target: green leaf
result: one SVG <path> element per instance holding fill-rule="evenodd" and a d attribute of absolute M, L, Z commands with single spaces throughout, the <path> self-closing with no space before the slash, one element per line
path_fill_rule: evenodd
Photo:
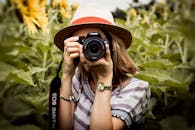
<path fill-rule="evenodd" d="M 10 73 L 11 72 L 17 69 L 15 68 L 14 67 L 2 62 L 0 62 L 0 72 L 1 76 L 0 77 L 0 81 L 4 81 L 8 78 L 7 77 Z"/>
<path fill-rule="evenodd" d="M 33 83 L 32 75 L 31 71 L 28 71 L 24 72 L 26 71 L 19 69 L 21 70 L 18 70 L 12 71 L 13 76 L 12 74 L 11 79 L 13 79 L 15 82 L 20 83 L 22 82 L 23 83 L 28 85 L 35 86 L 34 81 Z"/>
<path fill-rule="evenodd" d="M 195 70 L 195 56 L 193 56 L 190 62 L 190 65 L 191 69 Z"/>
<path fill-rule="evenodd" d="M 162 97 L 164 92 L 166 91 L 167 87 L 157 84 L 151 84 L 150 86 L 152 94 L 156 96 L 155 97 L 159 100 L 161 100 Z M 163 100 L 164 100 L 164 99 L 163 98 Z"/>
<path fill-rule="evenodd" d="M 38 113 L 45 112 L 48 108 L 47 109 L 48 103 L 48 101 L 49 95 L 44 93 L 37 93 L 37 95 L 27 95 L 23 94 L 17 95 L 17 98 L 29 105 L 34 107 L 37 112 Z"/>
<path fill-rule="evenodd" d="M 156 105 L 157 101 L 155 98 L 151 98 L 147 108 L 145 117 L 149 118 L 156 119 L 156 118 L 153 113 L 152 111 L 154 106 Z"/>
<path fill-rule="evenodd" d="M 31 73 L 32 74 L 39 73 L 40 72 L 44 72 L 48 70 L 46 68 L 36 67 L 29 67 L 29 69 Z"/>
<path fill-rule="evenodd" d="M 12 97 L 8 97 L 6 100 L 6 102 L 4 102 L 2 108 L 2 112 L 7 116 L 13 118 L 11 119 L 15 119 L 21 117 L 27 116 L 31 114 L 32 114 L 33 110 L 32 106 L 30 106 L 26 104 L 21 101 L 16 99 L 17 98 Z"/>
<path fill-rule="evenodd" d="M 137 66 L 143 67 L 150 68 L 168 69 L 173 68 L 174 67 L 174 63 L 166 59 L 160 59 L 156 60 L 153 60 L 143 63 Z"/>
<path fill-rule="evenodd" d="M 187 72 L 186 71 L 182 73 L 182 72 L 178 70 L 179 71 L 167 70 L 153 69 L 149 69 L 149 67 L 147 70 L 143 71 L 141 71 L 135 74 L 135 77 L 145 80 L 151 83 L 158 84 L 164 84 L 165 86 L 169 86 L 174 88 L 177 89 L 182 88 L 186 88 L 191 80 L 192 80 L 193 76 L 193 75 Z"/>
<path fill-rule="evenodd" d="M 42 130 L 40 128 L 34 125 L 26 125 L 16 126 L 13 125 L 9 126 L 6 127 L 0 129 L 2 130 Z"/>

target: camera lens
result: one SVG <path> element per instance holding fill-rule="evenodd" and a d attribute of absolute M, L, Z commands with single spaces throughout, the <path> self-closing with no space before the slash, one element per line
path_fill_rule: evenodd
<path fill-rule="evenodd" d="M 98 53 L 98 52 L 101 48 L 100 44 L 96 43 L 97 42 L 93 42 L 89 44 L 88 47 L 90 52 L 94 54 L 97 53 Z"/>
<path fill-rule="evenodd" d="M 84 42 L 83 47 L 83 51 L 86 58 L 92 61 L 100 59 L 103 57 L 104 57 L 105 53 L 105 45 L 103 41 L 99 38 L 95 37 L 97 38 L 90 37 L 92 38 L 89 38 Z"/>

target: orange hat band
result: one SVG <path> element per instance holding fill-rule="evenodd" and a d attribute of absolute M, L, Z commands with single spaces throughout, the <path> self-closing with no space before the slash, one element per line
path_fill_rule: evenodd
<path fill-rule="evenodd" d="M 75 25 L 80 24 L 93 23 L 99 23 L 113 25 L 110 21 L 97 17 L 84 17 L 77 19 L 71 22 L 73 23 L 70 24 Z"/>

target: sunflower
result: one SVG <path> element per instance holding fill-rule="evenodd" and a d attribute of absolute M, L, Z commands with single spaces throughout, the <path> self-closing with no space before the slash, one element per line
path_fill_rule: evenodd
<path fill-rule="evenodd" d="M 15 5 L 19 11 L 23 21 L 26 26 L 28 31 L 32 33 L 36 33 L 37 31 L 37 27 L 41 28 L 43 31 L 48 32 L 49 32 L 48 25 L 48 19 L 46 13 L 44 12 L 44 8 L 46 4 L 47 0 L 11 0 L 11 3 Z"/>
<path fill-rule="evenodd" d="M 130 11 L 130 15 L 134 17 L 137 16 L 137 11 L 133 8 L 131 8 Z"/>
<path fill-rule="evenodd" d="M 60 10 L 61 14 L 63 17 L 68 19 L 72 17 L 71 16 L 69 9 L 68 11 L 69 7 L 67 0 L 61 0 L 60 6 Z"/>
<path fill-rule="evenodd" d="M 61 0 L 52 0 L 52 6 L 55 10 L 59 4 Z"/>
<path fill-rule="evenodd" d="M 76 2 L 72 5 L 72 8 L 73 12 L 76 11 L 79 6 L 79 4 L 80 3 Z"/>
<path fill-rule="evenodd" d="M 70 19 L 71 17 L 71 11 L 72 11 L 76 10 L 74 9 L 77 8 L 78 5 L 73 5 L 72 9 L 74 10 L 71 10 L 67 0 L 53 0 L 52 2 L 52 6 L 55 10 L 58 6 L 60 11 L 61 16 L 67 19 Z"/>

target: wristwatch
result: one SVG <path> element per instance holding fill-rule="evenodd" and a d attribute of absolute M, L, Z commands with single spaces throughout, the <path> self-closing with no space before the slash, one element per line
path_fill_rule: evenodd
<path fill-rule="evenodd" d="M 99 91 L 110 90 L 112 90 L 112 86 L 106 86 L 101 82 L 99 82 L 99 84 L 98 82 L 96 86 Z"/>

